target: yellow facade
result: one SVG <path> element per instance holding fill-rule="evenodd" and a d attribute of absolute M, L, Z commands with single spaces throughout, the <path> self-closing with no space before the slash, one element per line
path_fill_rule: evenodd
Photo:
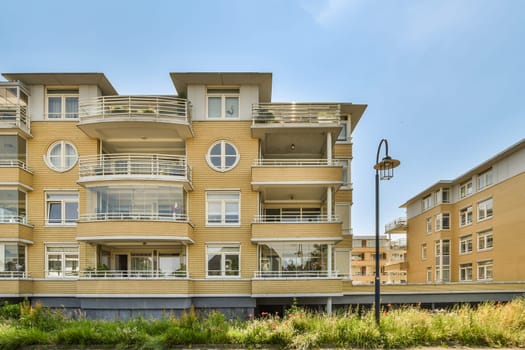
<path fill-rule="evenodd" d="M 453 181 L 441 181 L 405 203 L 408 215 L 408 227 L 407 231 L 408 247 L 407 255 L 409 283 L 461 283 L 516 282 L 525 280 L 525 256 L 521 247 L 525 243 L 525 239 L 521 233 L 525 228 L 522 212 L 525 205 L 525 199 L 521 193 L 525 185 L 525 170 L 523 166 L 525 142 L 521 141 Z M 444 227 L 441 219 L 444 214 L 450 217 L 449 224 Z M 439 196 L 444 189 L 448 194 L 444 204 Z M 441 242 L 448 242 L 443 253 Z"/>

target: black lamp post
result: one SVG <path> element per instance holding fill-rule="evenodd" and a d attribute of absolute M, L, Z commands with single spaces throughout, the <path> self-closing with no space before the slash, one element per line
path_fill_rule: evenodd
<path fill-rule="evenodd" d="M 388 154 L 388 142 L 385 138 L 380 141 L 377 151 L 376 160 L 374 167 L 376 171 L 375 176 L 375 242 L 375 302 L 375 320 L 379 325 L 380 317 L 380 255 L 379 257 L 380 252 L 379 245 L 380 247 L 379 232 L 379 180 L 388 180 L 392 178 L 394 174 L 394 169 L 400 165 L 400 161 L 392 158 Z M 385 155 L 381 161 L 379 161 L 380 150 L 383 144 L 385 145 Z"/>

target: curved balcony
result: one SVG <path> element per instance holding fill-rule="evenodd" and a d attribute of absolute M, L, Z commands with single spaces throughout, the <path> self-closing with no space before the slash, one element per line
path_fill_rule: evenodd
<path fill-rule="evenodd" d="M 340 219 L 335 216 L 329 217 L 327 215 L 305 216 L 285 216 L 263 215 L 259 215 L 254 218 L 252 225 L 252 233 L 251 240 L 254 242 L 260 241 L 307 240 L 321 240 L 338 241 L 343 239 L 342 223 Z"/>
<path fill-rule="evenodd" d="M 16 129 L 24 133 L 27 137 L 31 137 L 30 132 L 27 108 L 28 96 L 29 94 L 27 89 L 19 82 L 9 82 L 5 83 L 0 83 L 0 129 Z"/>
<path fill-rule="evenodd" d="M 79 183 L 83 183 L 122 180 L 148 180 L 163 181 L 180 182 L 184 183 L 187 190 L 191 189 L 191 167 L 187 164 L 186 157 L 180 156 L 173 156 L 161 154 L 104 154 L 102 155 L 81 157 L 79 161 Z"/>
<path fill-rule="evenodd" d="M 0 232 L 0 240 L 4 239 L 13 240 L 20 242 L 28 243 L 32 244 L 33 234 L 33 225 L 28 224 L 25 216 L 8 216 L 2 215 L 0 218 L 0 223 L 1 227 Z"/>
<path fill-rule="evenodd" d="M 110 142 L 107 138 L 117 133 L 117 138 L 121 135 L 131 138 L 141 139 L 158 137 L 163 138 L 168 135 L 173 138 L 173 132 L 179 138 L 185 139 L 193 135 L 191 127 L 191 105 L 189 100 L 170 96 L 103 96 L 94 98 L 84 99 L 79 100 L 79 126 L 88 136 Z"/>

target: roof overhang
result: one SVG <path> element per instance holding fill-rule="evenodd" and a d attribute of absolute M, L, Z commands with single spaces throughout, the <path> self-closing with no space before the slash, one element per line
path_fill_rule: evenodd
<path fill-rule="evenodd" d="M 2 73 L 3 77 L 10 81 L 20 81 L 27 85 L 97 85 L 101 90 L 103 95 L 117 95 L 118 93 L 103 73 Z"/>
<path fill-rule="evenodd" d="M 171 72 L 170 75 L 179 96 L 182 95 L 186 95 L 188 85 L 257 85 L 259 88 L 259 102 L 271 102 L 272 84 L 272 73 L 248 72 Z"/>
<path fill-rule="evenodd" d="M 368 105 L 364 104 L 340 103 L 341 109 L 341 115 L 351 115 L 351 131 L 353 132 L 358 123 L 365 111 Z"/>

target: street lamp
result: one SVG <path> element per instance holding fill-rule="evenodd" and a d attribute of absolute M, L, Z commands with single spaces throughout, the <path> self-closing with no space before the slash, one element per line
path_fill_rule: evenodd
<path fill-rule="evenodd" d="M 375 311 L 375 320 L 379 325 L 380 317 L 380 258 L 379 256 L 380 252 L 379 245 L 380 247 L 379 232 L 379 180 L 390 180 L 394 174 L 394 169 L 400 165 L 400 161 L 392 158 L 388 154 L 388 142 L 386 139 L 382 139 L 379 144 L 376 157 L 376 162 L 374 166 L 375 171 L 375 244 Z M 380 150 L 383 144 L 385 145 L 385 155 L 381 161 L 379 161 Z"/>

